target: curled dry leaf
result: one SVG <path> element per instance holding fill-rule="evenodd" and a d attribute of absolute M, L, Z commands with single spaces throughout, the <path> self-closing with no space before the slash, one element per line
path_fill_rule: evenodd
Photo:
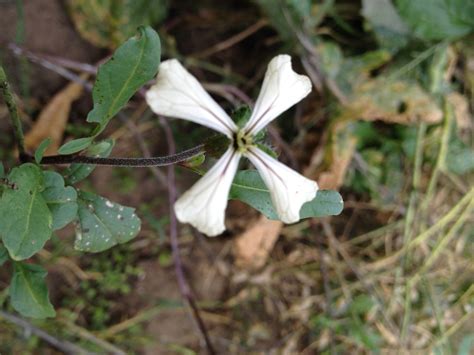
<path fill-rule="evenodd" d="M 452 106 L 454 110 L 457 126 L 460 129 L 470 129 L 473 125 L 473 120 L 471 115 L 469 111 L 469 103 L 466 97 L 457 92 L 453 92 L 447 95 L 447 100 Z"/>
<path fill-rule="evenodd" d="M 371 80 L 364 83 L 356 88 L 348 105 L 342 114 L 342 118 L 346 119 L 355 120 L 360 119 L 366 121 L 380 120 L 388 123 L 411 124 L 421 121 L 432 124 L 440 122 L 442 117 L 442 111 L 434 101 L 418 84 L 401 80 L 391 80 L 383 77 L 383 79 Z"/>
<path fill-rule="evenodd" d="M 330 137 L 330 143 L 328 147 L 326 159 L 330 161 L 330 163 L 327 169 L 319 174 L 318 183 L 321 189 L 332 189 L 337 190 L 342 186 L 348 168 L 356 148 L 357 140 L 349 126 L 352 123 L 349 121 L 339 121 L 332 126 Z"/>
<path fill-rule="evenodd" d="M 61 143 L 68 119 L 72 103 L 79 98 L 82 93 L 83 89 L 82 85 L 78 83 L 70 83 L 53 97 L 51 101 L 44 107 L 32 128 L 25 136 L 25 143 L 27 150 L 31 151 L 37 148 L 40 143 L 45 139 L 51 137 L 51 145 L 46 149 L 46 154 L 55 154 Z M 85 80 L 88 76 L 84 75 L 80 77 Z"/>

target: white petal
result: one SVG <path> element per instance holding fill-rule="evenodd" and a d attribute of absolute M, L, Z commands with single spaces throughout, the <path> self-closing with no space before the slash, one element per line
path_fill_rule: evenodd
<path fill-rule="evenodd" d="M 222 133 L 232 138 L 233 133 L 236 129 L 236 125 L 232 120 L 204 89 L 197 79 L 192 75 L 182 66 L 178 60 L 174 59 L 161 62 L 156 82 L 146 93 L 146 100 L 148 104 L 155 113 L 166 116 L 178 118 L 191 121 L 206 126 Z"/>
<path fill-rule="evenodd" d="M 311 90 L 311 80 L 306 76 L 295 73 L 291 66 L 291 57 L 288 55 L 278 55 L 271 60 L 267 68 L 260 93 L 251 116 L 244 129 L 249 133 L 256 134 L 270 122 L 309 94 Z"/>
<path fill-rule="evenodd" d="M 305 177 L 270 156 L 258 148 L 253 147 L 249 149 L 246 155 L 256 167 L 270 192 L 272 201 L 280 220 L 286 223 L 293 223 L 299 221 L 300 217 L 300 210 L 303 204 L 314 199 L 318 190 L 318 186 L 316 182 Z"/>
<path fill-rule="evenodd" d="M 236 172 L 241 154 L 236 151 L 230 146 L 226 152 L 210 170 L 176 201 L 174 207 L 177 218 L 181 223 L 189 223 L 203 233 L 209 236 L 215 236 L 222 233 L 225 229 L 224 221 L 225 219 L 225 211 L 227 204 L 229 191 Z"/>

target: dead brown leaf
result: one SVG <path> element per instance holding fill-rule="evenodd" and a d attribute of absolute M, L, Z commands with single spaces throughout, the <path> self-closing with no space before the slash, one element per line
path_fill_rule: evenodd
<path fill-rule="evenodd" d="M 251 269 L 258 269 L 264 265 L 279 236 L 283 223 L 279 221 L 271 220 L 262 215 L 254 225 L 253 225 L 244 232 L 235 238 L 233 248 L 234 246 L 234 254 L 237 266 L 242 268 Z"/>
<path fill-rule="evenodd" d="M 466 97 L 457 92 L 453 92 L 447 95 L 447 100 L 453 107 L 455 114 L 457 125 L 459 129 L 468 129 L 472 127 L 473 123 L 472 117 L 469 111 L 469 103 Z"/>
<path fill-rule="evenodd" d="M 357 139 L 352 133 L 350 127 L 351 121 L 340 121 L 333 125 L 331 130 L 330 143 L 327 153 L 326 160 L 330 162 L 328 168 L 326 170 L 319 174 L 318 183 L 321 189 L 330 189 L 337 190 L 342 186 L 348 168 L 353 156 L 356 147 Z"/>
<path fill-rule="evenodd" d="M 25 139 L 26 149 L 30 151 L 34 150 L 46 138 L 50 137 L 52 141 L 50 145 L 46 150 L 46 154 L 55 154 L 61 143 L 64 132 L 69 116 L 72 103 L 79 98 L 82 93 L 83 89 L 82 85 L 78 83 L 69 83 L 66 87 L 56 94 L 44 108 L 30 131 L 26 134 Z M 88 77 L 84 75 L 81 78 L 85 80 Z"/>

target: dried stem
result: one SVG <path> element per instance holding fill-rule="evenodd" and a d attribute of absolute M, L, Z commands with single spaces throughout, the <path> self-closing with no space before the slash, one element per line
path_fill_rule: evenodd
<path fill-rule="evenodd" d="M 320 234 L 317 229 L 315 219 L 310 219 L 310 225 L 316 236 L 315 240 L 317 245 L 318 253 L 320 261 L 320 271 L 322 276 L 324 293 L 326 305 L 325 310 L 326 316 L 330 319 L 334 319 L 334 312 L 332 307 L 333 301 L 332 292 L 329 280 L 329 276 L 327 266 L 324 257 L 323 243 L 319 237 Z M 330 354 L 335 354 L 334 339 L 334 333 L 332 329 L 329 329 L 330 339 Z"/>
<path fill-rule="evenodd" d="M 21 318 L 9 313 L 0 310 L 0 317 L 22 328 L 26 331 L 33 334 L 46 342 L 55 348 L 67 354 L 89 354 L 91 353 L 67 341 L 61 340 L 54 337 L 45 331 L 33 325 L 27 321 Z"/>

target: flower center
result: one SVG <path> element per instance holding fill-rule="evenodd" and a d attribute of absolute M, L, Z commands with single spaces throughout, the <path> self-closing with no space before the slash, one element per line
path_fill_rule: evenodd
<path fill-rule="evenodd" d="M 249 147 L 253 146 L 253 136 L 248 134 L 243 130 L 242 129 L 237 132 L 236 132 L 234 136 L 234 140 L 233 145 L 234 143 L 234 148 L 241 153 L 245 153 Z"/>

